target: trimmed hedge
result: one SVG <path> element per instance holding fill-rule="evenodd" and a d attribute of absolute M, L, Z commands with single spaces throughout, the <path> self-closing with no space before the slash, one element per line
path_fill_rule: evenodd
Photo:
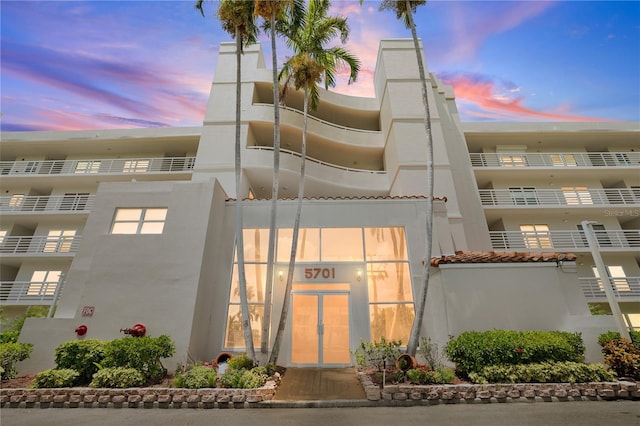
<path fill-rule="evenodd" d="M 449 360 L 456 363 L 457 373 L 463 377 L 473 373 L 479 373 L 485 366 L 502 365 L 513 365 L 552 362 L 583 362 L 585 348 L 580 334 L 560 331 L 521 331 L 493 330 L 491 331 L 479 332 L 471 331 L 462 333 L 456 338 L 449 341 L 445 347 L 445 353 Z"/>
<path fill-rule="evenodd" d="M 94 388 L 126 388 L 142 386 L 145 382 L 143 375 L 140 372 L 133 368 L 116 367 L 114 368 L 104 368 L 95 373 L 91 382 L 90 386 Z"/>
<path fill-rule="evenodd" d="M 68 369 L 49 369 L 37 373 L 31 386 L 35 388 L 54 388 L 69 387 L 73 386 L 76 382 L 79 375 L 78 371 L 72 369 Z"/>
<path fill-rule="evenodd" d="M 107 342 L 104 347 L 104 359 L 101 366 L 106 368 L 111 367 L 121 367 L 132 368 L 140 372 L 144 378 L 144 382 L 152 382 L 158 380 L 166 375 L 166 371 L 161 362 L 161 358 L 167 358 L 172 356 L 175 351 L 175 343 L 166 335 L 162 335 L 154 339 L 148 336 L 138 337 L 125 337 Z"/>
<path fill-rule="evenodd" d="M 616 374 L 603 364 L 588 364 L 576 362 L 561 362 L 559 363 L 543 363 L 512 365 L 494 365 L 485 367 L 479 372 L 474 372 L 469 374 L 472 381 L 479 384 L 496 383 L 584 383 L 593 382 L 612 381 L 616 379 Z"/>
<path fill-rule="evenodd" d="M 55 357 L 56 369 L 71 369 L 75 370 L 79 373 L 75 384 L 87 384 L 92 380 L 92 376 L 97 372 L 104 358 L 104 349 L 106 342 L 101 340 L 93 339 L 87 339 L 85 340 L 73 340 L 60 344 L 55 350 Z"/>

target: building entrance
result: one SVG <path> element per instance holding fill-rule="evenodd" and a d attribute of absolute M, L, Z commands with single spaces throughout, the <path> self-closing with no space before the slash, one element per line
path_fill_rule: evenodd
<path fill-rule="evenodd" d="M 325 366 L 350 365 L 350 325 L 349 284 L 294 284 L 291 304 L 292 303 L 291 363 L 296 365 Z"/>

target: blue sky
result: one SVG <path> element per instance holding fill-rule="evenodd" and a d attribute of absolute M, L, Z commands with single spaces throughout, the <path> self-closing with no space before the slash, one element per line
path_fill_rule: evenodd
<path fill-rule="evenodd" d="M 0 1 L 1 12 L 1 129 L 5 131 L 201 126 L 220 43 L 231 40 L 213 17 L 217 2 L 205 2 L 206 19 L 193 8 L 194 0 L 112 1 Z M 462 121 L 640 121 L 640 1 L 439 1 L 433 0 L 417 10 L 418 35 L 423 39 L 428 69 L 454 88 Z M 379 41 L 386 38 L 411 37 L 410 33 L 391 13 L 378 11 L 379 1 L 365 1 L 361 7 L 356 0 L 333 1 L 332 12 L 348 17 L 352 33 L 346 47 L 361 59 L 363 67 L 356 83 L 348 86 L 346 72 L 334 90 L 351 95 L 373 96 L 372 82 Z M 267 58 L 271 53 L 267 34 L 260 37 Z M 288 55 L 285 47 L 278 45 L 279 63 Z"/>

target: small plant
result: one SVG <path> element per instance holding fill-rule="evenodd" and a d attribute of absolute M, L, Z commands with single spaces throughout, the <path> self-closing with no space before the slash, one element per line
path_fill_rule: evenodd
<path fill-rule="evenodd" d="M 93 379 L 90 384 L 91 387 L 96 388 L 125 388 L 142 386 L 145 382 L 144 376 L 137 370 L 133 368 L 116 367 L 114 368 L 103 368 L 93 375 Z"/>
<path fill-rule="evenodd" d="M 231 388 L 248 389 L 261 387 L 265 384 L 269 377 L 265 374 L 265 367 L 257 367 L 251 370 L 243 369 L 227 369 L 219 379 L 219 386 L 226 388 Z"/>
<path fill-rule="evenodd" d="M 184 372 L 180 372 L 176 371 L 175 377 L 173 383 L 175 387 L 192 389 L 203 388 L 212 388 L 216 386 L 217 374 L 216 370 L 212 366 L 202 365 L 193 365 L 191 368 Z"/>
<path fill-rule="evenodd" d="M 57 369 L 72 369 L 78 371 L 77 383 L 86 384 L 92 380 L 92 376 L 97 372 L 104 358 L 104 347 L 106 342 L 95 339 L 87 339 L 85 340 L 74 340 L 63 343 L 55 349 L 55 361 Z"/>
<path fill-rule="evenodd" d="M 361 341 L 359 345 L 354 352 L 355 359 L 357 364 L 362 367 L 375 367 L 378 371 L 382 372 L 386 364 L 393 365 L 395 364 L 395 360 L 401 355 L 401 341 L 391 341 L 387 342 L 383 335 L 379 342 L 369 342 Z"/>
<path fill-rule="evenodd" d="M 37 373 L 31 385 L 34 388 L 53 388 L 70 387 L 74 385 L 79 377 L 78 371 L 71 369 L 49 369 Z"/>
<path fill-rule="evenodd" d="M 172 340 L 166 335 L 162 335 L 156 338 L 147 336 L 141 337 L 126 337 L 107 342 L 104 347 L 104 359 L 101 366 L 108 367 L 123 367 L 132 368 L 140 372 L 144 378 L 144 382 L 153 382 L 158 380 L 166 375 L 166 370 L 161 362 L 161 358 L 166 358 L 172 356 L 175 350 L 175 346 Z"/>
<path fill-rule="evenodd" d="M 421 337 L 418 352 L 425 360 L 430 369 L 435 371 L 436 370 L 444 367 L 444 360 L 445 358 L 443 353 L 438 346 L 437 343 L 432 342 L 430 338 Z"/>
<path fill-rule="evenodd" d="M 2 343 L 0 346 L 0 379 L 4 380 L 12 378 L 17 375 L 17 370 L 15 364 L 26 359 L 31 355 L 33 348 L 33 344 L 23 343 Z"/>
<path fill-rule="evenodd" d="M 407 377 L 411 383 L 423 385 L 432 384 L 445 384 L 452 383 L 455 377 L 454 369 L 444 367 L 433 370 L 422 366 L 415 369 L 411 369 L 406 372 Z"/>
<path fill-rule="evenodd" d="M 240 353 L 230 358 L 227 362 L 228 368 L 238 370 L 244 369 L 249 370 L 254 367 L 254 363 L 252 359 L 248 357 L 247 353 Z"/>
<path fill-rule="evenodd" d="M 619 332 L 609 331 L 598 336 L 598 344 L 604 348 L 605 344 L 613 340 L 621 339 L 621 336 Z M 636 344 L 640 346 L 640 331 L 631 330 L 633 331 L 629 331 L 631 342 Z"/>
<path fill-rule="evenodd" d="M 634 379 L 640 379 L 640 348 L 635 344 L 623 338 L 619 338 L 607 342 L 603 347 L 602 352 L 604 356 L 604 362 L 620 377 L 628 377 Z"/>

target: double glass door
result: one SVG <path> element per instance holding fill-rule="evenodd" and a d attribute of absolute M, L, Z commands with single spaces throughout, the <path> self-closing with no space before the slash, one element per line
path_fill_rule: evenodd
<path fill-rule="evenodd" d="M 324 286 L 299 284 L 295 286 L 292 296 L 292 324 L 291 363 L 301 365 L 350 365 L 349 293 L 340 285 L 333 284 Z"/>

